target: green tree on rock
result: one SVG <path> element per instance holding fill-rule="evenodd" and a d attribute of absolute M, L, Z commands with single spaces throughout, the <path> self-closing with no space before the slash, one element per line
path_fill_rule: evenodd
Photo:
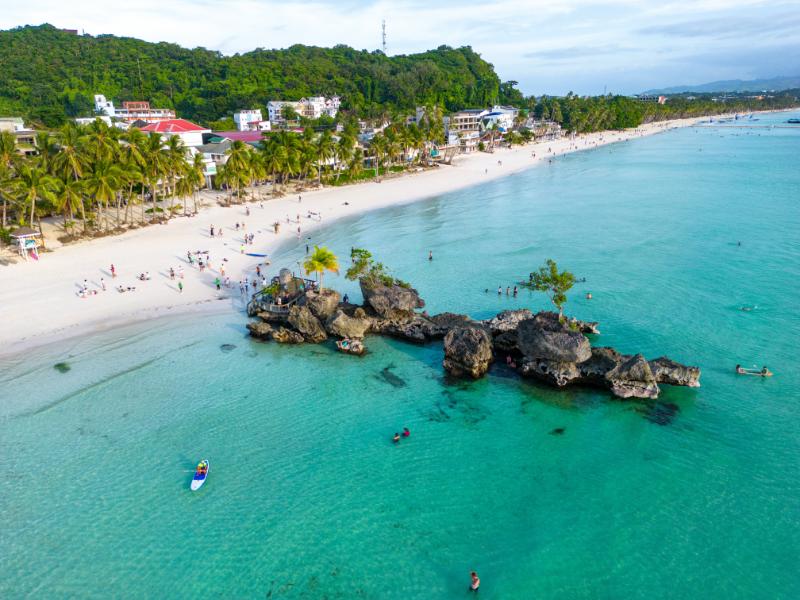
<path fill-rule="evenodd" d="M 541 291 L 546 293 L 553 304 L 559 311 L 559 318 L 563 318 L 563 306 L 567 299 L 566 293 L 574 286 L 575 278 L 571 272 L 565 271 L 559 272 L 556 262 L 551 259 L 547 259 L 545 265 L 540 268 L 538 272 L 531 273 L 529 282 L 521 284 L 521 286 L 534 291 Z"/>
<path fill-rule="evenodd" d="M 306 260 L 303 265 L 307 274 L 317 273 L 319 281 L 320 290 L 322 290 L 322 283 L 323 275 L 326 270 L 334 272 L 338 274 L 339 270 L 338 258 L 328 248 L 324 247 L 315 246 L 314 251 Z"/>

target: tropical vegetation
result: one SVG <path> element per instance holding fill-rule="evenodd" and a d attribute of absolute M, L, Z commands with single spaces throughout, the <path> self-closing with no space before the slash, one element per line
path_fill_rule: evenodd
<path fill-rule="evenodd" d="M 319 281 L 319 290 L 323 289 L 322 284 L 324 272 L 327 271 L 338 273 L 339 269 L 338 259 L 334 253 L 325 247 L 315 246 L 313 252 L 304 262 L 304 268 L 307 274 L 316 273 Z"/>
<path fill-rule="evenodd" d="M 547 259 L 544 265 L 536 272 L 532 272 L 528 282 L 522 282 L 522 287 L 536 291 L 541 291 L 546 293 L 554 306 L 558 309 L 560 318 L 563 318 L 563 306 L 567 301 L 566 292 L 572 288 L 575 282 L 575 277 L 570 271 L 559 271 L 556 262 L 551 259 Z"/>

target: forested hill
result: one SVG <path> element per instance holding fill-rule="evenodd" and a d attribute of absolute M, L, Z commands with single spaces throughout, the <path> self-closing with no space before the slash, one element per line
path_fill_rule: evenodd
<path fill-rule="evenodd" d="M 44 24 L 0 31 L 0 115 L 23 116 L 37 124 L 54 126 L 70 117 L 91 115 L 94 93 L 102 93 L 119 105 L 122 100 L 149 100 L 154 107 L 175 108 L 179 116 L 205 123 L 224 117 L 239 108 L 264 107 L 269 99 L 298 99 L 310 95 L 341 95 L 344 107 L 366 116 L 394 109 L 410 109 L 417 105 L 439 103 L 449 110 L 522 100 L 520 92 L 501 83 L 492 66 L 469 47 L 455 49 L 445 46 L 420 54 L 389 57 L 380 52 L 359 51 L 345 46 L 325 48 L 296 45 L 284 50 L 257 50 L 229 57 L 203 48 L 187 49 L 170 43 L 152 43 L 125 37 L 75 35 Z"/>

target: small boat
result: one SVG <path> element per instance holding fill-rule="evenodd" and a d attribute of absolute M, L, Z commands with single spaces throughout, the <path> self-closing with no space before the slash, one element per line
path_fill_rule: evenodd
<path fill-rule="evenodd" d="M 246 256 L 259 257 L 267 257 L 267 254 L 259 253 L 246 253 L 245 252 Z"/>
<path fill-rule="evenodd" d="M 794 124 L 800 124 L 800 118 L 792 118 L 787 120 L 787 123 Z"/>
<path fill-rule="evenodd" d="M 346 338 L 336 342 L 337 349 L 344 353 L 356 355 L 362 355 L 367 351 L 361 340 L 355 340 Z"/>
<path fill-rule="evenodd" d="M 209 467 L 209 461 L 204 459 L 199 464 L 196 470 L 190 487 L 193 492 L 201 488 L 207 478 Z"/>

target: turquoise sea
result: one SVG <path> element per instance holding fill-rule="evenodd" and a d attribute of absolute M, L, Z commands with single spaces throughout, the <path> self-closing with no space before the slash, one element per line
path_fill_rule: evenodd
<path fill-rule="evenodd" d="M 452 310 L 483 318 L 510 307 L 546 308 L 541 295 L 496 296 L 497 285 L 512 285 L 550 257 L 585 280 L 570 294 L 568 313 L 601 322 L 596 343 L 700 365 L 702 388 L 665 388 L 657 404 L 622 402 L 592 389 L 554 390 L 511 376 L 500 366 L 478 382 L 454 382 L 443 377 L 441 345 L 421 347 L 376 337 L 366 339 L 371 352 L 363 360 L 338 354 L 329 346 L 284 347 L 252 341 L 245 334 L 245 316 L 233 311 L 158 320 L 45 347 L 0 363 L 0 598 L 468 598 L 469 571 L 477 570 L 482 579 L 480 598 L 800 599 L 800 309 L 800 130 L 696 127 L 566 156 L 483 186 L 334 223 L 314 235 L 312 242 L 327 244 L 345 260 L 351 246 L 363 246 L 418 288 L 432 312 Z M 211 460 L 209 480 L 198 493 L 188 491 L 192 468 L 201 457 Z M 774 370 L 772 379 L 735 376 L 736 363 Z M 305 250 L 293 241 L 272 264 L 294 266 Z M 360 298 L 354 285 L 329 275 L 325 283 Z M 394 446 L 389 437 L 406 425 L 412 437 Z M 785 113 L 760 117 L 759 125 L 786 121 Z"/>

